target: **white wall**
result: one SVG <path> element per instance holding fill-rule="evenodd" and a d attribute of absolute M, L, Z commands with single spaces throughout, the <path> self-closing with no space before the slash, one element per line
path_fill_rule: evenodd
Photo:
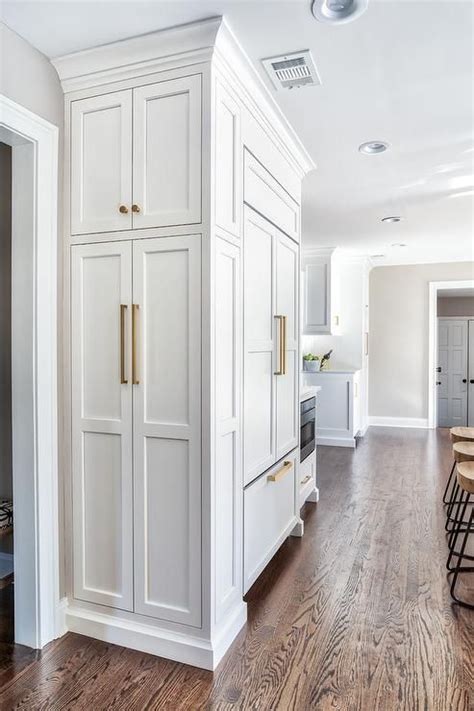
<path fill-rule="evenodd" d="M 437 315 L 440 317 L 474 317 L 474 297 L 440 297 L 437 301 Z"/>
<path fill-rule="evenodd" d="M 376 267 L 370 274 L 370 355 L 369 378 L 369 415 L 373 417 L 428 418 L 428 335 L 429 281 L 474 279 L 474 262 L 460 262 L 456 263 Z"/>

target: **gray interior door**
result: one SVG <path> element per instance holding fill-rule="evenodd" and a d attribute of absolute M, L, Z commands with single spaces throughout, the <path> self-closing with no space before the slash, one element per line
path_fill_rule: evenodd
<path fill-rule="evenodd" d="M 438 367 L 436 376 L 438 399 L 438 427 L 467 426 L 468 394 L 468 320 L 439 318 L 438 323 Z"/>

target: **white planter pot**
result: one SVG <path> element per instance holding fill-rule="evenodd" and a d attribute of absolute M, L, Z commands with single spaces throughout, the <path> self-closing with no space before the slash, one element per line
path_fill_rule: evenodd
<path fill-rule="evenodd" d="M 310 361 L 304 360 L 303 363 L 303 370 L 307 372 L 318 372 L 320 369 L 320 361 Z"/>

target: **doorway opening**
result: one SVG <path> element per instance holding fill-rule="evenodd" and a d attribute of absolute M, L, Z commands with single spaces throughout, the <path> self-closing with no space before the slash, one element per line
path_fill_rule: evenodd
<path fill-rule="evenodd" d="M 474 279 L 450 282 L 430 282 L 429 319 L 429 370 L 428 374 L 429 422 L 430 427 L 474 426 Z"/>
<path fill-rule="evenodd" d="M 6 502 L 0 510 L 6 521 L 4 536 L 0 535 L 0 551 L 8 556 L 13 568 L 5 578 L 3 608 L 5 617 L 3 633 L 7 640 L 34 648 L 40 648 L 62 633 L 59 600 L 57 437 L 57 195 L 58 128 L 4 96 L 0 95 L 0 150 L 4 159 L 1 198 L 8 197 L 2 209 L 10 215 L 8 229 L 2 224 L 1 245 L 1 273 L 0 376 L 2 390 L 0 404 L 0 468 L 0 495 Z"/>

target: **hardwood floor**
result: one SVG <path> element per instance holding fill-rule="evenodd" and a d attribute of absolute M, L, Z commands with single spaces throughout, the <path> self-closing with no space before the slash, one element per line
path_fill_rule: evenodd
<path fill-rule="evenodd" d="M 303 539 L 289 539 L 248 594 L 249 623 L 214 674 L 71 634 L 48 646 L 41 654 L 6 645 L 0 652 L 0 709 L 11 709 L 163 709 L 174 711 L 181 709 L 333 711 L 473 711 L 474 702 L 474 613 L 451 605 L 445 573 L 446 543 L 441 495 L 451 461 L 447 431 L 372 429 L 356 450 L 319 448 L 320 504 L 305 506 L 306 533 Z"/>

